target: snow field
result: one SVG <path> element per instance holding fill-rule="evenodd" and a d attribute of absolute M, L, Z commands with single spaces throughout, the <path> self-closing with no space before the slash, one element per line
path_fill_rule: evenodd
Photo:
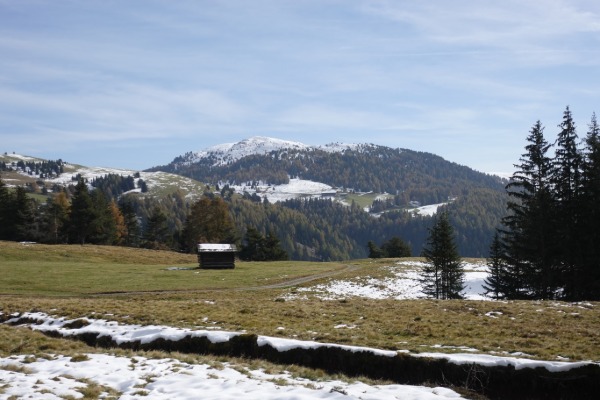
<path fill-rule="evenodd" d="M 427 298 L 422 291 L 422 285 L 419 281 L 420 273 L 425 263 L 417 261 L 400 261 L 396 265 L 384 267 L 391 273 L 392 277 L 382 278 L 361 277 L 348 280 L 334 280 L 328 283 L 297 289 L 297 293 L 309 293 L 323 300 L 337 300 L 350 297 L 361 297 L 373 299 L 394 299 L 398 300 Z M 492 300 L 485 295 L 484 281 L 488 275 L 486 264 L 470 263 L 463 263 L 465 274 L 465 289 L 463 293 L 465 299 L 474 300 Z M 296 298 L 297 294 L 291 294 L 286 297 L 292 299 Z"/>
<path fill-rule="evenodd" d="M 51 359 L 38 358 L 31 362 L 32 356 L 24 355 L 0 359 L 0 380 L 5 386 L 1 398 L 10 397 L 44 399 L 60 399 L 65 397 L 82 398 L 81 390 L 87 386 L 86 382 L 93 382 L 104 387 L 100 398 L 108 396 L 108 387 L 120 393 L 119 399 L 180 399 L 228 399 L 237 400 L 241 398 L 269 400 L 348 399 L 370 399 L 389 400 L 396 399 L 435 400 L 461 397 L 452 390 L 440 387 L 433 388 L 403 385 L 369 385 L 361 382 L 323 381 L 316 382 L 305 379 L 292 377 L 290 373 L 271 374 L 261 370 L 249 370 L 224 363 L 222 368 L 215 368 L 205 364 L 191 364 L 172 359 L 151 359 L 143 357 L 127 357 L 99 354 L 86 354 L 83 361 L 76 361 L 66 356 L 55 356 Z"/>

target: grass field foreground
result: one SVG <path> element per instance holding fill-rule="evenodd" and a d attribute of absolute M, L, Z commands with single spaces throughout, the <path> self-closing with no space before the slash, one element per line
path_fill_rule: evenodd
<path fill-rule="evenodd" d="M 313 297 L 290 300 L 288 296 L 295 288 L 256 289 L 257 287 L 298 276 L 316 274 L 326 271 L 346 271 L 332 279 L 386 274 L 386 267 L 394 260 L 359 260 L 351 262 L 355 269 L 345 270 L 343 265 L 333 264 L 289 262 L 283 263 L 241 263 L 235 270 L 211 271 L 201 279 L 190 270 L 165 271 L 164 266 L 195 267 L 195 257 L 173 253 L 90 246 L 57 246 L 39 254 L 31 252 L 32 248 L 45 249 L 40 245 L 26 246 L 0 242 L 0 309 L 4 313 L 35 311 L 71 318 L 87 317 L 114 320 L 123 323 L 156 324 L 199 329 L 244 331 L 257 334 L 390 349 L 408 349 L 415 352 L 462 352 L 474 350 L 485 353 L 503 355 L 513 354 L 549 360 L 587 360 L 600 361 L 600 303 L 569 303 L 553 301 L 524 301 L 494 302 L 490 301 L 378 300 L 355 298 L 328 301 Z M 130 289 L 145 285 L 175 289 L 167 292 L 98 295 L 91 293 L 115 291 L 113 285 Z M 115 277 L 101 279 L 90 285 L 90 270 L 96 270 Z M 124 278 L 122 269 L 130 269 L 131 279 L 137 279 L 141 283 L 117 283 Z M 6 274 L 14 273 L 24 281 L 17 287 Z M 65 281 L 54 293 L 47 280 Z M 46 283 L 27 286 L 27 279 L 35 279 Z M 160 273 L 174 276 L 173 280 L 159 280 Z M 194 291 L 177 291 L 191 286 Z M 68 249 L 70 256 L 60 255 Z"/>
<path fill-rule="evenodd" d="M 296 262 L 252 263 L 238 262 L 235 269 L 224 271 L 199 269 L 196 255 L 171 252 L 111 246 L 75 245 L 49 245 L 6 242 L 0 242 L 0 294 L 59 296 L 75 296 L 100 293 L 207 290 L 244 288 L 277 283 L 295 278 L 344 269 L 344 264 L 334 263 L 300 263 Z"/>

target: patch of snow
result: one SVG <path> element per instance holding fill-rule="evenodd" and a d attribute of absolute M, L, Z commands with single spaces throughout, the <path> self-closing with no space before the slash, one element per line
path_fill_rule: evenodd
<path fill-rule="evenodd" d="M 336 142 L 320 146 L 316 146 L 317 149 L 331 153 L 339 153 L 343 152 L 347 150 L 357 150 L 360 146 L 360 144 L 350 143 L 342 143 Z"/>
<path fill-rule="evenodd" d="M 0 155 L 1 158 L 15 159 L 17 160 L 28 161 L 41 161 L 41 159 L 29 156 L 13 153 L 8 153 Z"/>
<path fill-rule="evenodd" d="M 404 385 L 370 385 L 359 382 L 326 381 L 312 382 L 306 379 L 292 377 L 290 373 L 271 374 L 264 371 L 247 369 L 241 372 L 228 363 L 224 363 L 222 368 L 214 368 L 206 364 L 191 364 L 172 359 L 152 359 L 144 357 L 127 357 L 99 354 L 87 354 L 84 360 L 76 361 L 66 356 L 55 356 L 51 359 L 38 358 L 32 361 L 32 356 L 23 355 L 0 359 L 0 380 L 3 384 L 2 398 L 33 398 L 56 399 L 68 397 L 82 398 L 81 392 L 87 385 L 83 380 L 95 383 L 119 392 L 119 398 L 142 398 L 150 400 L 185 399 L 208 399 L 237 400 L 241 398 L 258 398 L 267 400 L 353 399 L 373 399 L 390 400 L 395 399 L 436 400 L 462 397 L 450 389 L 439 387 L 434 388 Z M 107 389 L 100 389 L 99 398 L 111 397 Z"/>
<path fill-rule="evenodd" d="M 78 328 L 69 328 L 75 320 L 53 317 L 43 313 L 24 313 L 19 317 L 35 321 L 26 325 L 33 330 L 57 333 L 63 336 L 70 336 L 87 333 L 98 335 L 102 337 L 106 336 L 118 343 L 138 341 L 142 343 L 148 343 L 161 339 L 177 341 L 187 337 L 205 337 L 213 343 L 224 342 L 243 333 L 237 332 L 196 330 L 157 325 L 144 326 L 131 324 L 131 325 L 98 319 L 79 318 L 89 324 Z M 458 353 L 451 354 L 439 353 L 410 353 L 415 357 L 443 358 L 454 364 L 478 364 L 488 366 L 512 366 L 517 369 L 542 367 L 551 372 L 558 372 L 592 364 L 598 365 L 592 362 L 578 362 L 544 361 L 512 357 L 503 357 L 494 355 Z M 257 336 L 257 346 L 264 346 L 268 345 L 281 352 L 296 349 L 337 348 L 352 352 L 366 352 L 385 357 L 395 357 L 399 351 L 386 350 L 366 347 L 335 344 L 265 336 Z M 8 324 L 15 323 L 18 317 L 14 317 L 6 322 Z"/>
<path fill-rule="evenodd" d="M 373 278 L 363 277 L 345 280 L 333 280 L 327 283 L 295 289 L 297 293 L 311 293 L 322 300 L 337 300 L 349 297 L 361 297 L 373 299 L 394 299 L 398 300 L 426 298 L 420 280 L 422 268 L 427 264 L 420 261 L 399 261 L 396 266 L 386 266 L 393 276 L 385 278 Z M 463 267 L 465 271 L 465 288 L 463 294 L 464 298 L 470 300 L 492 300 L 484 295 L 485 291 L 483 288 L 484 282 L 488 275 L 487 268 L 484 264 L 463 262 Z M 296 295 L 288 295 L 291 300 Z M 411 267 L 411 269 L 404 268 Z"/>
<path fill-rule="evenodd" d="M 228 143 L 216 145 L 194 153 L 194 158 L 188 161 L 192 163 L 207 157 L 212 156 L 216 157 L 218 161 L 213 166 L 224 165 L 250 155 L 262 155 L 267 154 L 273 151 L 288 149 L 304 150 L 310 147 L 300 142 L 290 141 L 261 136 L 255 136 L 236 143 Z"/>
<path fill-rule="evenodd" d="M 229 186 L 235 189 L 236 192 L 241 193 L 246 192 L 251 193 L 255 193 L 264 198 L 266 197 L 269 202 L 273 203 L 301 197 L 321 197 L 322 193 L 335 191 L 332 186 L 314 181 L 294 178 L 290 179 L 288 184 L 278 185 L 270 185 L 260 184 L 253 188 L 243 185 Z"/>
<path fill-rule="evenodd" d="M 447 201 L 446 203 L 442 203 L 427 205 L 419 207 L 410 210 L 408 211 L 414 212 L 420 215 L 425 216 L 432 216 L 437 213 L 438 208 L 447 204 L 448 204 Z"/>
<path fill-rule="evenodd" d="M 320 150 L 331 153 L 342 152 L 349 150 L 359 150 L 362 148 L 369 148 L 369 145 L 349 143 L 331 143 L 323 145 L 311 146 L 300 142 L 284 140 L 276 138 L 261 136 L 255 136 L 235 143 L 226 143 L 213 146 L 192 153 L 192 157 L 187 159 L 184 163 L 188 164 L 198 162 L 207 157 L 215 157 L 217 161 L 213 164 L 214 166 L 225 165 L 230 162 L 234 162 L 244 157 L 251 155 L 262 155 L 267 154 L 273 151 L 292 150 Z"/>

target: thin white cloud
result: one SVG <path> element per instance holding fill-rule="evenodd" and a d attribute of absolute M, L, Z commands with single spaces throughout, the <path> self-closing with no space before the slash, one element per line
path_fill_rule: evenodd
<path fill-rule="evenodd" d="M 600 5 L 594 1 L 532 0 L 512 1 L 454 1 L 450 3 L 443 1 L 413 2 L 373 1 L 365 8 L 369 13 L 407 25 L 407 29 L 413 29 L 429 41 L 430 46 L 436 44 L 450 46 L 446 51 L 456 54 L 478 52 L 484 54 L 493 51 L 500 51 L 500 56 L 509 57 L 504 51 L 508 51 L 524 61 L 557 64 L 584 61 L 590 50 L 579 45 L 581 34 L 595 34 L 600 32 Z M 571 58 L 563 57 L 565 51 L 570 51 Z"/>
<path fill-rule="evenodd" d="M 326 105 L 308 104 L 292 108 L 284 112 L 277 120 L 280 123 L 285 126 L 302 128 L 313 127 L 314 129 L 333 128 L 341 128 L 349 130 L 377 130 L 384 129 L 397 121 L 384 114 L 351 109 L 335 108 Z"/>

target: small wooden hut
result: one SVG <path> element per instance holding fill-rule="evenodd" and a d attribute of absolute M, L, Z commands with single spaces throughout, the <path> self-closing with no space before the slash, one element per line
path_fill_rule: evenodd
<path fill-rule="evenodd" d="M 198 246 L 198 257 L 200 268 L 205 269 L 231 269 L 235 268 L 235 254 L 237 250 L 235 244 L 218 244 L 200 243 Z"/>

